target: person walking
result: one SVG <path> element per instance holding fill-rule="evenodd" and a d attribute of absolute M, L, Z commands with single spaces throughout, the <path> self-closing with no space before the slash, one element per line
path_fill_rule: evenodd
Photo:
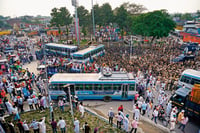
<path fill-rule="evenodd" d="M 79 133 L 79 125 L 80 123 L 78 119 L 76 118 L 75 117 L 74 126 L 74 131 L 75 133 Z"/>
<path fill-rule="evenodd" d="M 109 125 L 110 123 L 112 125 L 113 124 L 113 120 L 114 114 L 112 106 L 108 112 L 109 121 Z"/>
<path fill-rule="evenodd" d="M 123 105 L 121 105 L 118 107 L 118 111 L 124 112 L 123 111 Z"/>
<path fill-rule="evenodd" d="M 66 124 L 64 120 L 63 121 L 62 117 L 59 117 L 60 120 L 58 121 L 57 126 L 61 129 L 61 133 L 65 133 L 66 131 Z"/>
<path fill-rule="evenodd" d="M 57 122 L 53 119 L 55 118 L 52 118 L 51 125 L 53 133 L 57 133 Z"/>
<path fill-rule="evenodd" d="M 175 129 L 176 119 L 176 115 L 172 115 L 174 116 L 170 118 L 170 131 L 173 131 Z"/>
<path fill-rule="evenodd" d="M 12 112 L 14 116 L 14 120 L 16 120 L 20 119 L 20 115 L 19 114 L 18 109 L 14 104 L 12 111 Z"/>
<path fill-rule="evenodd" d="M 151 120 L 155 119 L 154 120 L 157 125 L 157 122 L 158 112 L 158 108 L 154 109 L 152 116 L 153 114 L 153 116 Z"/>
<path fill-rule="evenodd" d="M 139 120 L 140 115 L 140 111 L 138 106 L 136 104 L 136 107 L 134 113 L 135 114 L 134 117 L 135 120 Z"/>
<path fill-rule="evenodd" d="M 20 112 L 24 112 L 23 105 L 23 101 L 22 97 L 18 96 L 18 101 L 17 99 L 19 110 L 20 108 Z"/>
<path fill-rule="evenodd" d="M 131 128 L 130 133 L 132 133 L 134 130 L 134 133 L 138 132 L 137 131 L 137 128 L 139 124 L 139 122 L 137 120 L 133 119 L 133 121 L 131 123 Z"/>

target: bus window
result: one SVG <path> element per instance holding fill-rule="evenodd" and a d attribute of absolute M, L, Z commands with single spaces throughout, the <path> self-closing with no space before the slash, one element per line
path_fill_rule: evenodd
<path fill-rule="evenodd" d="M 180 82 L 181 81 L 182 82 L 189 83 L 190 85 L 191 79 L 192 78 L 182 75 Z"/>
<path fill-rule="evenodd" d="M 95 90 L 102 90 L 102 85 L 100 84 L 95 84 L 94 87 Z"/>
<path fill-rule="evenodd" d="M 112 90 L 112 84 L 105 84 L 103 85 L 104 91 L 106 91 Z"/>
<path fill-rule="evenodd" d="M 122 90 L 121 89 L 121 84 L 113 84 L 113 90 L 118 91 Z"/>
<path fill-rule="evenodd" d="M 85 90 L 93 90 L 93 84 L 86 84 L 85 86 Z"/>
<path fill-rule="evenodd" d="M 129 87 L 129 91 L 134 91 L 135 87 L 135 85 L 134 84 L 130 84 Z"/>
<path fill-rule="evenodd" d="M 191 83 L 192 85 L 196 84 L 200 84 L 200 80 L 192 78 Z"/>
<path fill-rule="evenodd" d="M 84 84 L 79 84 L 77 85 L 76 85 L 78 89 L 82 91 L 83 89 L 84 91 Z"/>

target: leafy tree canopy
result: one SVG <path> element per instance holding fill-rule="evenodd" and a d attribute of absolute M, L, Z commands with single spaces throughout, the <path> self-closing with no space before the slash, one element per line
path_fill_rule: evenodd
<path fill-rule="evenodd" d="M 167 10 L 158 10 L 156 11 L 150 12 L 142 14 L 133 19 L 132 30 L 133 33 L 144 36 L 153 37 L 152 40 L 152 42 L 155 38 L 159 38 L 168 36 L 169 32 L 173 30 L 174 30 L 175 26 L 176 26 L 174 21 L 171 19 L 169 15 L 166 11 Z"/>

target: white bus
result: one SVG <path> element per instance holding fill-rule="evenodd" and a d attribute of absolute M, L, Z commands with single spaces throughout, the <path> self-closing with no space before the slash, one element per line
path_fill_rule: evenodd
<path fill-rule="evenodd" d="M 183 84 L 186 88 L 191 89 L 192 89 L 193 85 L 196 84 L 200 84 L 200 71 L 195 70 L 191 69 L 185 69 L 187 70 L 183 71 L 183 73 L 182 73 L 178 83 L 179 86 L 183 86 Z"/>
<path fill-rule="evenodd" d="M 111 72 L 113 73 L 109 75 L 105 75 L 101 73 L 59 73 L 55 74 L 50 78 L 49 83 L 49 93 L 51 97 L 51 99 L 56 100 L 60 98 L 58 97 L 64 97 L 68 93 L 67 88 L 64 88 L 65 85 L 70 85 L 71 94 L 73 95 L 77 95 L 79 100 L 130 100 L 134 99 L 134 96 L 136 92 L 135 89 L 136 84 L 134 79 L 133 78 L 132 74 L 125 72 Z"/>
<path fill-rule="evenodd" d="M 100 44 L 102 45 L 92 46 L 91 46 L 85 49 L 81 50 L 80 50 L 74 53 L 73 54 L 72 59 L 73 57 L 73 62 L 78 63 L 84 63 L 89 61 L 95 57 L 102 56 L 103 56 L 104 52 L 104 45 Z"/>

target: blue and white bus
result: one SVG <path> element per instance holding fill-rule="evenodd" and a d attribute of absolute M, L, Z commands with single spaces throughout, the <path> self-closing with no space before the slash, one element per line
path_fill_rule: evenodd
<path fill-rule="evenodd" d="M 69 58 L 73 55 L 71 54 L 75 52 L 78 50 L 77 46 L 71 45 L 58 44 L 54 43 L 47 43 L 49 44 L 45 44 L 45 51 L 48 55 L 52 55 L 63 56 Z"/>
<path fill-rule="evenodd" d="M 94 57 L 103 56 L 105 51 L 104 50 L 104 45 L 101 44 L 96 46 L 91 46 L 85 49 L 81 50 L 80 50 L 77 52 L 73 53 L 72 58 L 73 58 L 73 62 L 78 63 L 84 63 L 92 60 Z"/>
<path fill-rule="evenodd" d="M 49 83 L 49 93 L 51 97 L 51 99 L 56 100 L 60 98 L 58 97 L 66 97 L 66 93 L 68 96 L 68 89 L 63 86 L 69 85 L 70 91 L 71 91 L 71 95 L 77 95 L 79 100 L 116 100 L 130 100 L 134 99 L 136 84 L 132 74 L 125 72 L 112 72 L 112 74 L 108 76 L 104 75 L 101 73 L 59 73 L 55 74 L 50 78 Z"/>
<path fill-rule="evenodd" d="M 186 70 L 182 72 L 181 76 L 178 82 L 178 84 L 180 87 L 184 85 L 186 88 L 191 89 L 192 89 L 193 85 L 196 84 L 200 84 L 200 71 L 195 70 L 191 69 L 186 69 Z"/>

